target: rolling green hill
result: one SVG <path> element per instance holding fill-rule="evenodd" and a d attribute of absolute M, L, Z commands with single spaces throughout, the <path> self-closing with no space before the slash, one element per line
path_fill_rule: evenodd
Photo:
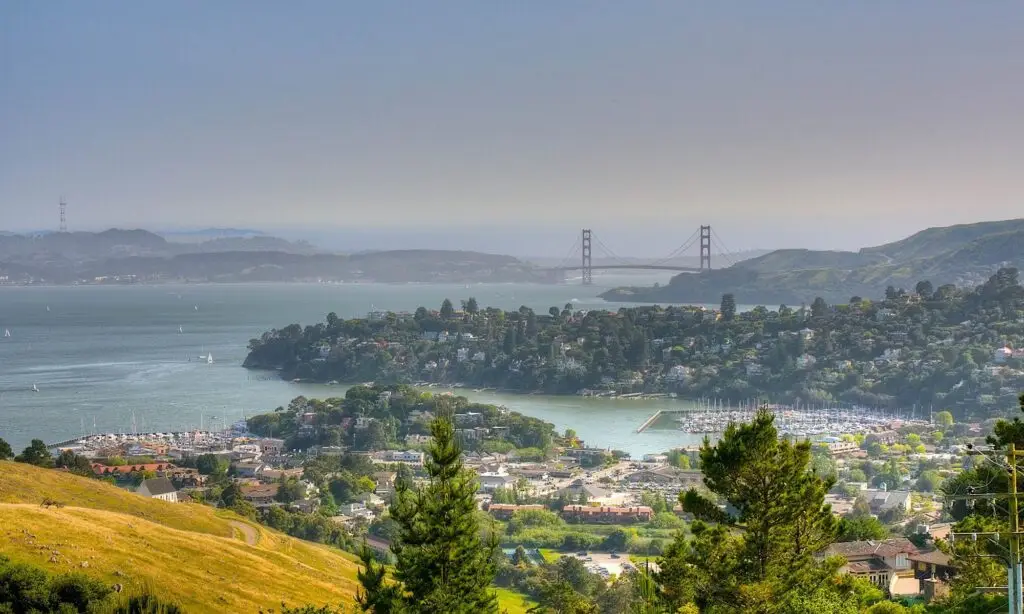
<path fill-rule="evenodd" d="M 731 267 L 698 274 L 684 273 L 675 277 L 665 286 L 654 288 L 617 288 L 602 294 L 606 300 L 673 303 L 716 303 L 724 293 L 733 293 L 738 303 L 789 304 L 809 303 L 819 296 L 830 302 L 846 302 L 851 296 L 880 296 L 888 286 L 912 289 L 918 281 L 929 280 L 935 287 L 949 283 L 963 286 L 981 283 L 999 268 L 1009 266 L 1024 268 L 1024 219 L 926 229 L 899 241 L 854 252 L 789 249 L 779 250 L 737 264 Z"/>

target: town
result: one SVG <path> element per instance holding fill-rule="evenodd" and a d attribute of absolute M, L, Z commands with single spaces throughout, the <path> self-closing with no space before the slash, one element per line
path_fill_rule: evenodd
<path fill-rule="evenodd" d="M 145 496 L 173 503 L 196 503 L 222 507 L 303 539 L 327 543 L 355 552 L 365 543 L 387 562 L 395 527 L 387 511 L 400 480 L 413 488 L 423 485 L 425 456 L 432 441 L 429 424 L 439 412 L 449 412 L 462 452 L 462 465 L 476 476 L 478 510 L 494 528 L 509 559 L 547 563 L 574 558 L 588 572 L 607 581 L 637 568 L 656 570 L 667 545 L 694 520 L 679 502 L 689 490 L 707 493 L 698 447 L 672 450 L 635 459 L 620 451 L 589 447 L 571 431 L 556 433 L 551 425 L 496 406 L 476 404 L 450 394 L 430 395 L 407 386 L 353 386 L 344 398 L 318 399 L 295 398 L 289 405 L 218 431 L 94 435 L 52 446 L 55 467 L 111 482 Z M 982 443 L 995 423 L 954 423 L 951 412 L 939 411 L 928 421 L 879 421 L 867 431 L 819 438 L 811 443 L 812 470 L 833 484 L 825 500 L 840 523 L 839 541 L 818 554 L 843 556 L 842 573 L 867 580 L 890 598 L 929 601 L 946 596 L 957 571 L 949 553 L 936 546 L 948 538 L 957 513 L 941 496 L 942 485 L 954 482 L 966 464 L 968 446 Z M 50 451 L 35 441 L 36 457 L 49 459 Z M 31 463 L 31 446 L 21 456 Z"/>

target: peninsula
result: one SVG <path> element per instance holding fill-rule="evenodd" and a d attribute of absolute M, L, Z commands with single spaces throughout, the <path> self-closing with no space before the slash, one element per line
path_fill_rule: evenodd
<path fill-rule="evenodd" d="M 570 304 L 539 313 L 526 307 L 511 312 L 479 307 L 475 298 L 464 301 L 458 310 L 448 299 L 436 311 L 421 307 L 414 313 L 373 312 L 363 318 L 343 319 L 331 312 L 323 323 L 271 330 L 250 341 L 246 368 L 276 370 L 282 378 L 321 382 L 433 383 L 551 394 L 672 394 L 689 398 L 714 398 L 738 402 L 756 398 L 773 402 L 900 408 L 955 407 L 965 414 L 987 414 L 1013 404 L 1024 382 L 1024 293 L 1016 269 L 1001 269 L 983 284 L 970 289 L 921 281 L 910 291 L 891 289 L 877 301 L 856 297 L 844 304 L 830 304 L 820 297 L 807 308 L 759 308 L 737 314 L 735 297 L 726 293 L 718 310 L 683 306 L 622 308 L 615 312 L 574 310 Z"/>

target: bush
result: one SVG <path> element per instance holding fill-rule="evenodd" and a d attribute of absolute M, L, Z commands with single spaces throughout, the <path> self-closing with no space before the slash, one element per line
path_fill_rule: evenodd
<path fill-rule="evenodd" d="M 658 512 L 652 519 L 649 524 L 649 528 L 660 529 L 683 529 L 686 523 L 672 512 Z"/>
<path fill-rule="evenodd" d="M 508 525 L 507 532 L 510 534 L 516 534 L 528 528 L 541 527 L 560 527 L 565 525 L 564 520 L 559 517 L 556 513 L 546 510 L 521 510 L 514 513 Z"/>

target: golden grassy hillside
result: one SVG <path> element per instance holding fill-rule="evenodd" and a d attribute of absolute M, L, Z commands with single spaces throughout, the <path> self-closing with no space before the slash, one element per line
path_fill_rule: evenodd
<path fill-rule="evenodd" d="M 16 560 L 37 564 L 54 572 L 79 570 L 112 583 L 146 587 L 160 595 L 179 602 L 189 612 L 257 612 L 262 608 L 278 608 L 283 600 L 290 605 L 353 603 L 356 587 L 356 565 L 351 556 L 327 547 L 298 540 L 241 519 L 235 515 L 197 504 L 173 504 L 145 498 L 103 483 L 57 471 L 0 461 L 0 552 Z M 66 507 L 43 509 L 39 504 L 45 496 L 61 502 Z"/>

